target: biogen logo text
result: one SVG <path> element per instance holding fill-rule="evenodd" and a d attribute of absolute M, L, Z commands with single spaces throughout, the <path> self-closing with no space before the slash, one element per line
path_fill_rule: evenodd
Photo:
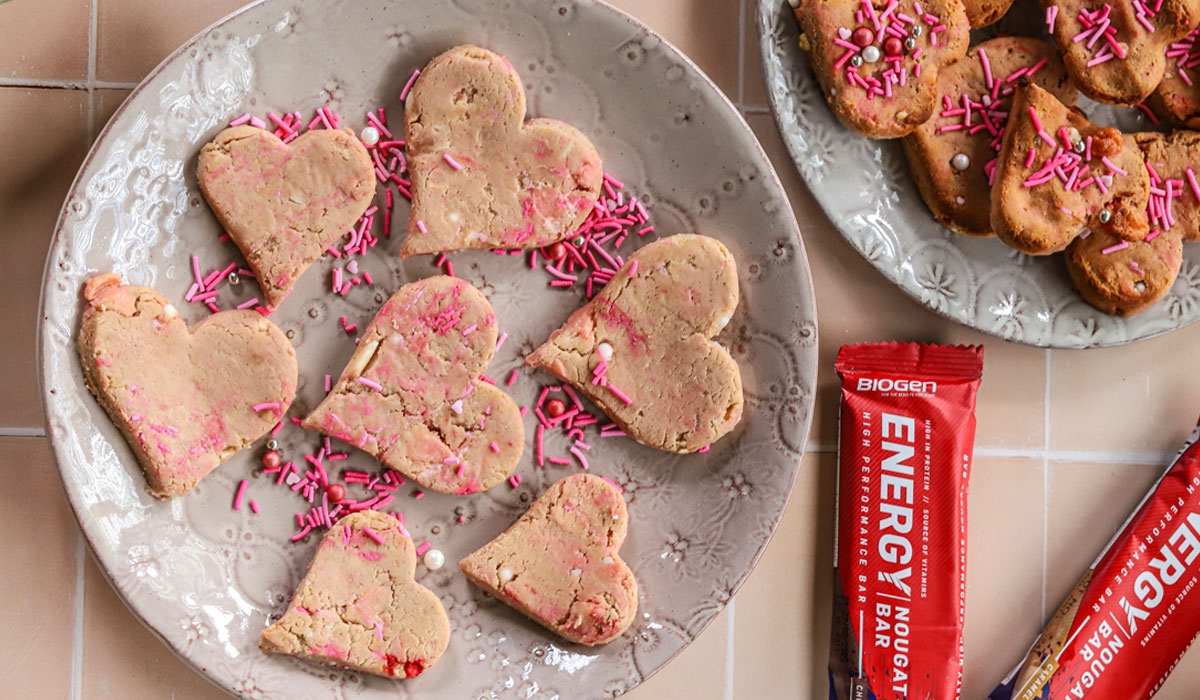
<path fill-rule="evenodd" d="M 937 382 L 929 381 L 925 382 L 913 380 L 882 378 L 858 378 L 857 391 L 894 392 L 904 392 L 937 393 Z"/>

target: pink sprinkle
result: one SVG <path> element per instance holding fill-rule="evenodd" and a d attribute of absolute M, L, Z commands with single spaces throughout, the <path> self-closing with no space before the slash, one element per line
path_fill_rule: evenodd
<path fill-rule="evenodd" d="M 537 464 L 540 466 L 544 466 L 544 450 L 543 446 L 544 434 L 544 427 L 540 422 L 537 426 L 536 435 L 536 454 Z"/>
<path fill-rule="evenodd" d="M 508 480 L 512 488 L 516 488 L 519 486 L 521 479 L 520 475 L 512 475 Z"/>
<path fill-rule="evenodd" d="M 324 389 L 326 393 L 331 392 L 331 375 L 326 374 L 324 380 Z"/>
<path fill-rule="evenodd" d="M 589 470 L 589 465 L 586 456 L 576 447 L 571 447 L 568 451 L 572 454 L 579 460 L 584 470 Z"/>
<path fill-rule="evenodd" d="M 1128 174 L 1126 171 L 1120 168 L 1115 164 L 1106 156 L 1102 156 L 1101 161 L 1115 174 L 1124 176 Z"/>
<path fill-rule="evenodd" d="M 423 221 L 424 220 L 417 220 L 416 225 L 419 232 L 423 234 L 427 233 L 427 228 Z"/>
<path fill-rule="evenodd" d="M 362 274 L 364 281 L 369 285 L 373 284 L 373 280 L 371 276 L 368 272 L 364 271 Z"/>
<path fill-rule="evenodd" d="M 248 123 L 251 119 L 251 115 L 248 113 L 246 113 L 228 123 L 230 127 L 234 127 L 242 125 Z"/>
<path fill-rule="evenodd" d="M 607 482 L 616 489 L 619 493 L 623 493 L 623 489 L 616 483 L 607 477 L 601 476 L 602 479 Z"/>
<path fill-rule="evenodd" d="M 632 399 L 630 398 L 620 390 L 616 387 L 611 384 L 609 384 L 607 388 L 620 400 L 627 405 L 632 404 Z"/>
<path fill-rule="evenodd" d="M 382 386 L 378 383 L 361 376 L 357 378 L 358 383 L 362 384 L 368 387 L 377 391 L 382 391 Z"/>
<path fill-rule="evenodd" d="M 233 504 L 233 510 L 237 511 L 240 510 L 242 501 L 247 487 L 247 481 L 242 479 L 237 490 Z"/>
<path fill-rule="evenodd" d="M 547 460 L 549 463 L 563 466 L 570 465 L 570 460 L 554 457 L 548 457 Z"/>
<path fill-rule="evenodd" d="M 363 527 L 363 534 L 368 537 L 374 541 L 379 545 L 383 545 L 384 541 L 378 534 L 368 527 Z"/>
<path fill-rule="evenodd" d="M 630 265 L 629 275 L 632 276 L 636 274 L 637 272 L 639 261 L 637 260 L 633 260 Z"/>
<path fill-rule="evenodd" d="M 257 404 L 252 407 L 252 411 L 257 412 L 263 410 L 278 410 L 281 405 L 277 402 L 266 402 Z"/>
<path fill-rule="evenodd" d="M 414 493 L 414 497 L 415 499 L 419 499 L 423 497 L 424 496 L 424 492 L 422 491 L 418 491 Z"/>
<path fill-rule="evenodd" d="M 258 304 L 260 300 L 256 297 L 236 306 L 236 309 L 243 310 L 249 308 Z"/>
<path fill-rule="evenodd" d="M 303 529 L 292 537 L 290 539 L 291 542 L 295 542 L 301 539 L 307 535 L 311 531 L 312 527 L 311 525 L 305 525 Z"/>
<path fill-rule="evenodd" d="M 498 339 L 495 347 L 493 352 L 498 352 L 504 343 L 508 336 L 507 332 L 503 332 Z"/>
<path fill-rule="evenodd" d="M 1027 168 L 1031 167 L 1035 159 L 1036 149 L 1030 147 L 1024 167 Z"/>
<path fill-rule="evenodd" d="M 260 512 L 259 507 L 255 499 L 251 499 L 249 502 L 250 509 L 254 514 L 258 514 Z"/>
<path fill-rule="evenodd" d="M 412 74 L 406 83 L 398 98 L 402 101 L 405 101 L 410 91 L 420 74 L 420 70 L 416 69 Z"/>
<path fill-rule="evenodd" d="M 493 440 L 490 444 L 490 448 L 494 453 L 498 453 L 500 452 L 500 448 L 498 444 L 494 441 Z"/>
<path fill-rule="evenodd" d="M 515 382 L 517 378 L 518 374 L 518 370 L 514 369 L 510 375 L 510 376 L 506 382 L 506 386 L 511 387 Z"/>
<path fill-rule="evenodd" d="M 698 450 L 698 453 L 702 454 L 707 452 L 711 449 L 709 445 L 705 445 Z"/>
<path fill-rule="evenodd" d="M 1130 246 L 1128 241 L 1123 240 L 1120 242 L 1102 249 L 1102 254 L 1107 255 L 1122 250 L 1126 249 Z"/>
<path fill-rule="evenodd" d="M 283 425 L 282 421 L 278 421 L 269 433 L 273 436 L 276 436 L 281 429 Z"/>
<path fill-rule="evenodd" d="M 432 547 L 432 543 L 427 540 L 416 548 L 416 552 L 417 556 L 422 556 Z"/>
<path fill-rule="evenodd" d="M 445 153 L 443 157 L 444 161 L 451 166 L 454 170 L 458 171 L 462 169 L 462 167 L 449 153 Z"/>

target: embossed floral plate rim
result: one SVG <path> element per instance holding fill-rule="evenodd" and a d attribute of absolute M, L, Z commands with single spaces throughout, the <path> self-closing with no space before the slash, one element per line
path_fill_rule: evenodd
<path fill-rule="evenodd" d="M 713 620 L 752 570 L 776 528 L 795 482 L 809 427 L 816 379 L 816 324 L 812 284 L 797 225 L 778 179 L 754 136 L 730 102 L 694 64 L 643 24 L 602 3 L 580 1 L 499 3 L 477 35 L 495 42 L 514 44 L 507 22 L 552 10 L 567 21 L 603 22 L 596 34 L 625 36 L 618 68 L 657 71 L 649 94 L 663 98 L 688 93 L 694 101 L 657 99 L 637 109 L 680 110 L 649 124 L 651 140 L 658 129 L 691 128 L 743 159 L 720 180 L 691 185 L 695 201 L 680 205 L 674 188 L 646 174 L 660 163 L 640 162 L 647 145 L 626 143 L 595 126 L 600 151 L 652 183 L 642 194 L 657 225 L 722 234 L 713 227 L 742 225 L 723 239 L 739 257 L 744 294 L 737 316 L 719 339 L 736 351 L 746 381 L 747 415 L 736 432 L 683 470 L 680 458 L 624 443 L 597 471 L 625 481 L 633 522 L 623 554 L 651 590 L 642 600 L 639 619 L 627 636 L 594 653 L 560 644 L 507 609 L 472 592 L 461 577 L 419 570 L 418 577 L 442 596 L 457 627 L 448 655 L 419 679 L 397 684 L 260 654 L 250 642 L 270 612 L 278 613 L 301 573 L 313 545 L 280 548 L 277 524 L 228 511 L 228 497 L 240 477 L 252 478 L 253 449 L 239 455 L 207 478 L 189 497 L 164 505 L 144 495 L 139 470 L 119 435 L 83 386 L 74 347 L 81 280 L 99 271 L 119 271 L 129 282 L 151 284 L 171 297 L 182 297 L 187 272 L 175 269 L 184 253 L 169 248 L 207 228 L 201 253 L 219 251 L 207 211 L 195 215 L 194 186 L 187 184 L 191 155 L 172 156 L 171 129 L 189 133 L 185 153 L 190 154 L 224 122 L 268 97 L 221 74 L 220 93 L 172 94 L 170 78 L 205 80 L 195 55 L 224 51 L 246 61 L 261 37 L 246 38 L 253 21 L 262 29 L 268 11 L 283 13 L 274 30 L 302 35 L 304 12 L 320 17 L 330 4 L 309 0 L 260 0 L 215 23 L 175 51 L 141 83 L 101 133 L 76 177 L 59 218 L 43 278 L 39 332 L 39 372 L 48 430 L 68 499 L 102 570 L 134 615 L 178 655 L 219 686 L 246 697 L 294 697 L 297 691 L 333 697 L 469 697 L 579 697 L 585 692 L 621 695 L 665 665 Z M 492 491 L 473 502 L 494 516 L 471 520 L 442 546 L 451 561 L 504 528 L 524 508 L 526 492 Z M 672 491 L 715 498 L 715 508 L 689 507 L 671 523 L 638 518 L 637 511 L 658 512 Z M 413 506 L 414 537 L 428 537 L 441 519 Z M 301 325 L 285 307 L 272 320 L 299 331 L 297 346 L 321 327 Z M 412 277 L 410 266 L 383 259 L 390 290 Z M 466 636 L 487 647 L 491 665 L 468 666 Z M 187 579 L 187 593 L 206 605 L 183 605 L 168 573 L 187 574 L 201 572 Z M 143 182 L 135 193 L 121 189 L 157 167 L 174 176 Z M 242 582 L 239 555 L 255 558 L 253 586 Z M 540 87 L 572 88 L 570 80 L 539 75 L 531 83 Z M 495 256 L 476 256 L 472 264 L 486 284 Z M 526 480 L 538 492 L 561 474 L 533 473 Z M 412 7 L 419 15 L 461 9 L 475 0 L 457 0 L 454 7 Z M 311 342 L 300 356 L 303 377 L 315 362 Z M 368 321 L 375 309 L 343 304 L 340 308 Z M 336 373 L 345 359 L 334 354 L 318 366 Z M 275 567 L 260 565 L 259 552 L 288 559 Z M 709 120 L 726 129 L 723 140 L 707 137 Z M 259 502 L 281 501 L 288 506 L 287 495 L 268 490 Z M 169 114 L 145 108 L 155 99 L 174 108 Z M 666 584 L 681 609 L 664 609 Z M 556 322 L 524 331 L 542 339 Z M 205 617 L 204 606 L 219 606 L 226 617 Z M 498 314 L 508 298 L 495 281 Z M 392 30 L 401 41 L 421 42 L 404 31 Z M 218 102 L 240 88 L 242 101 Z M 693 110 L 708 110 L 705 120 L 690 120 Z M 657 546 L 645 532 L 663 530 Z M 298 402 L 312 399 L 302 382 Z M 605 65 L 603 56 L 577 58 Z M 781 292 L 791 303 L 777 310 Z M 347 86 L 348 103 L 359 96 Z M 438 493 L 418 503 L 437 503 Z M 258 72 L 284 68 L 257 65 Z"/>
<path fill-rule="evenodd" d="M 1070 286 L 1060 255 L 1039 259 L 1011 251 L 995 239 L 977 239 L 954 234 L 936 222 L 926 208 L 909 173 L 899 140 L 877 142 L 857 135 L 844 128 L 828 108 L 805 55 L 797 46 L 798 29 L 788 0 L 757 0 L 755 19 L 761 63 L 769 105 L 789 154 L 825 214 L 848 243 L 892 283 L 932 311 L 969 327 L 1008 340 L 1049 348 L 1085 348 L 1115 346 L 1153 338 L 1200 320 L 1200 246 L 1185 246 L 1183 268 L 1170 292 L 1152 308 L 1128 319 L 1107 315 L 1086 304 Z M 1001 33 L 1026 34 L 1035 26 L 1038 38 L 1048 39 L 1036 7 L 1017 3 L 998 24 L 973 33 L 973 42 Z M 1099 104 L 1080 96 L 1080 107 L 1096 122 L 1130 131 L 1153 129 L 1135 110 Z"/>

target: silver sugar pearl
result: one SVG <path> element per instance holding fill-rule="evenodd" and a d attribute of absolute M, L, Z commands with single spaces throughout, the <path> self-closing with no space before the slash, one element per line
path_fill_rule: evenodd
<path fill-rule="evenodd" d="M 1081 140 L 1077 140 L 1073 142 L 1073 149 L 1078 153 L 1084 153 L 1085 149 L 1085 142 Z"/>
<path fill-rule="evenodd" d="M 968 155 L 964 153 L 958 153 L 952 157 L 951 164 L 954 169 L 961 171 L 966 170 L 970 165 L 970 159 Z"/>
<path fill-rule="evenodd" d="M 277 451 L 279 448 L 279 442 L 275 439 L 270 439 L 267 444 L 267 448 L 272 451 Z"/>
<path fill-rule="evenodd" d="M 904 40 L 904 46 L 907 50 L 911 50 L 915 49 L 916 45 L 916 41 L 913 37 L 909 37 Z"/>
<path fill-rule="evenodd" d="M 240 282 L 240 275 L 236 272 L 231 272 L 227 278 L 231 285 L 238 285 Z"/>
<path fill-rule="evenodd" d="M 1102 209 L 1099 214 L 1099 218 L 1102 223 L 1107 223 L 1111 220 L 1112 216 L 1111 212 L 1107 209 Z"/>
<path fill-rule="evenodd" d="M 920 37 L 922 33 L 923 29 L 920 25 L 914 24 L 911 31 L 913 37 Z"/>
<path fill-rule="evenodd" d="M 863 59 L 861 55 L 856 54 L 852 57 L 850 61 L 851 65 L 857 67 L 862 65 Z"/>
<path fill-rule="evenodd" d="M 573 245 L 577 248 L 581 248 L 584 244 L 585 240 L 583 236 L 577 236 L 573 241 Z"/>

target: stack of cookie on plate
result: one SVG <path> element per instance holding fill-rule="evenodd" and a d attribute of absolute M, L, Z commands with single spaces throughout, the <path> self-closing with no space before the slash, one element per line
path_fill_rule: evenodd
<path fill-rule="evenodd" d="M 998 21 L 1010 4 L 951 0 L 791 0 L 801 29 L 800 45 L 807 53 L 830 108 L 847 128 L 874 139 L 900 138 L 917 188 L 936 220 L 961 235 L 996 238 L 1028 256 L 1063 253 L 1069 280 L 1089 304 L 1107 313 L 1130 316 L 1152 306 L 1168 292 L 1182 265 L 1182 243 L 1200 239 L 1200 137 L 1189 129 L 1200 125 L 1200 75 L 1193 75 L 1200 53 L 1195 45 L 1200 21 L 1200 0 L 1082 2 L 1077 0 L 1041 0 L 1047 28 L 1057 46 L 1033 37 L 1002 36 L 968 46 L 970 30 Z M 1091 122 L 1076 105 L 1079 93 L 1102 103 L 1139 107 L 1180 131 L 1124 133 Z"/>

